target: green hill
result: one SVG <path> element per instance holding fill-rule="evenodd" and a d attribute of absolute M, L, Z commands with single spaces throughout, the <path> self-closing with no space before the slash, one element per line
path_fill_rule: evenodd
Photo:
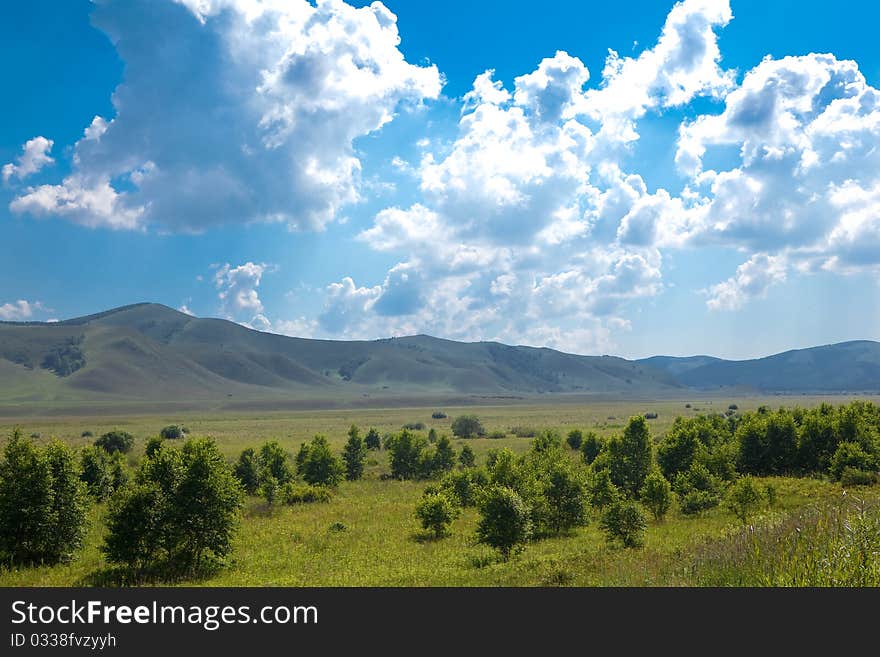
<path fill-rule="evenodd" d="M 544 393 L 605 393 L 645 395 L 678 389 L 679 385 L 668 373 L 616 357 L 575 356 L 544 348 L 514 347 L 492 342 L 462 343 L 422 335 L 371 341 L 337 341 L 294 338 L 256 331 L 225 320 L 196 318 L 157 304 L 136 304 L 94 315 L 53 323 L 0 323 L 0 400 L 29 402 L 126 399 L 133 400 L 280 399 L 328 399 L 340 396 L 453 394 L 462 395 L 526 395 Z"/>

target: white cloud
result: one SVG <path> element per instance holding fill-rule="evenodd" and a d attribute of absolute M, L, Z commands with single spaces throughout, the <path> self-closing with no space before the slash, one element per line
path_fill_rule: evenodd
<path fill-rule="evenodd" d="M 7 163 L 2 168 L 2 175 L 4 182 L 8 182 L 11 178 L 23 179 L 38 172 L 44 167 L 51 164 L 55 161 L 49 154 L 54 144 L 53 140 L 38 136 L 27 141 L 22 148 L 22 154 L 16 159 L 15 163 Z"/>
<path fill-rule="evenodd" d="M 234 268 L 228 263 L 218 267 L 214 275 L 215 286 L 218 290 L 218 297 L 221 303 L 220 310 L 224 317 L 240 321 L 249 326 L 263 330 L 268 329 L 271 324 L 265 317 L 263 304 L 259 296 L 258 289 L 264 274 L 275 270 L 275 266 L 262 263 L 247 262 Z"/>
<path fill-rule="evenodd" d="M 342 207 L 360 200 L 360 161 L 353 141 L 383 128 L 400 108 L 438 97 L 442 81 L 436 67 L 408 64 L 400 51 L 396 17 L 379 2 L 358 9 L 338 0 L 320 0 L 315 6 L 304 0 L 257 2 L 249 0 L 185 1 L 137 0 L 123 3 L 98 3 L 93 9 L 93 23 L 110 37 L 125 65 L 125 78 L 112 96 L 116 115 L 109 120 L 96 116 L 75 148 L 72 174 L 61 183 L 29 189 L 11 204 L 13 212 L 60 216 L 84 225 L 131 229 L 156 224 L 167 230 L 197 231 L 228 222 L 278 221 L 296 229 L 320 229 L 335 218 Z"/>
<path fill-rule="evenodd" d="M 781 256 L 771 256 L 764 254 L 756 254 L 737 268 L 735 275 L 727 280 L 711 287 L 708 291 L 707 307 L 712 310 L 736 310 L 740 308 L 750 299 L 763 297 L 772 285 L 786 281 L 787 261 Z"/>
<path fill-rule="evenodd" d="M 0 306 L 0 320 L 9 321 L 24 321 L 32 319 L 35 313 L 47 310 L 40 301 L 29 301 L 21 299 L 14 302 L 5 303 Z"/>

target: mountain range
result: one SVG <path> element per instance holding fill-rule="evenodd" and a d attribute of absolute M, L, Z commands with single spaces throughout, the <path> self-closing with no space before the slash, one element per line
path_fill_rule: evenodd
<path fill-rule="evenodd" d="M 707 356 L 679 357 L 657 356 L 640 360 L 567 354 L 552 349 L 505 345 L 495 342 L 459 342 L 422 335 L 366 341 L 341 341 L 295 338 L 257 331 L 223 319 L 197 318 L 158 304 L 141 303 L 60 322 L 0 322 L 0 403 L 26 403 L 131 400 L 259 400 L 267 402 L 389 398 L 395 396 L 524 397 L 557 393 L 644 397 L 724 389 L 759 392 L 874 392 L 880 390 L 880 342 L 858 341 L 790 351 L 754 360 L 732 361 Z"/>

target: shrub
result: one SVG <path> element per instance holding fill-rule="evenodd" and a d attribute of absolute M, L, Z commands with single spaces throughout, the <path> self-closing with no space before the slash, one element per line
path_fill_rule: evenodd
<path fill-rule="evenodd" d="M 459 455 L 459 463 L 464 468 L 471 468 L 475 466 L 476 460 L 475 454 L 470 445 L 464 445 Z"/>
<path fill-rule="evenodd" d="M 367 448 L 360 436 L 358 428 L 353 424 L 349 430 L 348 434 L 349 438 L 343 450 L 343 460 L 345 464 L 346 479 L 350 481 L 358 480 L 362 477 L 364 469 L 364 462 L 366 458 Z"/>
<path fill-rule="evenodd" d="M 398 479 L 415 479 L 422 473 L 424 462 L 424 454 L 427 444 L 426 440 L 422 437 L 418 436 L 407 430 L 404 430 L 387 442 L 390 453 L 391 477 Z"/>
<path fill-rule="evenodd" d="M 440 437 L 436 444 L 433 456 L 433 473 L 444 473 L 453 469 L 456 461 L 456 453 L 448 437 L 444 435 Z"/>
<path fill-rule="evenodd" d="M 444 493 L 431 493 L 424 496 L 417 505 L 415 514 L 424 529 L 432 531 L 437 538 L 446 534 L 448 527 L 459 514 L 459 510 Z"/>
<path fill-rule="evenodd" d="M 733 403 L 728 406 L 728 410 L 736 411 L 739 408 L 737 404 Z"/>
<path fill-rule="evenodd" d="M 680 509 L 683 515 L 693 515 L 705 510 L 718 506 L 720 499 L 718 495 L 708 491 L 695 489 L 689 491 L 680 497 Z"/>
<path fill-rule="evenodd" d="M 108 532 L 102 549 L 109 562 L 127 567 L 136 574 L 175 575 L 192 573 L 207 562 L 215 562 L 230 553 L 238 513 L 242 504 L 242 490 L 214 442 L 207 439 L 190 439 L 179 449 L 161 449 L 142 463 L 135 485 L 126 488 L 112 500 L 107 519 Z"/>
<path fill-rule="evenodd" d="M 279 485 L 283 485 L 288 482 L 293 480 L 294 476 L 294 472 L 290 465 L 288 454 L 277 441 L 267 441 L 260 447 L 259 454 L 259 464 L 260 472 L 264 471 L 270 476 L 274 477 Z"/>
<path fill-rule="evenodd" d="M 763 501 L 763 497 L 751 477 L 745 476 L 734 483 L 730 488 L 727 493 L 725 504 L 726 508 L 732 512 L 745 526 L 750 518 L 759 511 Z"/>
<path fill-rule="evenodd" d="M 279 490 L 279 483 L 277 479 L 270 474 L 266 473 L 261 479 L 259 490 L 260 496 L 264 498 L 269 506 L 273 506 L 277 498 Z"/>
<path fill-rule="evenodd" d="M 507 435 L 505 431 L 498 429 L 493 430 L 487 434 L 487 438 L 492 439 L 503 439 L 507 437 Z"/>
<path fill-rule="evenodd" d="M 93 437 L 93 432 L 89 430 L 86 430 L 81 433 L 81 437 L 85 438 L 88 437 Z"/>
<path fill-rule="evenodd" d="M 378 432 L 375 428 L 371 427 L 367 433 L 364 440 L 367 449 L 372 450 L 379 450 L 381 447 L 381 441 L 380 436 Z"/>
<path fill-rule="evenodd" d="M 588 485 L 588 499 L 591 505 L 599 509 L 603 509 L 615 503 L 619 499 L 620 494 L 617 488 L 611 480 L 609 472 L 605 469 L 600 469 L 593 472 Z"/>
<path fill-rule="evenodd" d="M 406 429 L 412 431 L 423 431 L 426 427 L 425 423 L 418 421 L 420 422 L 413 422 L 407 423 L 403 425 L 403 429 Z"/>
<path fill-rule="evenodd" d="M 432 427 L 429 431 L 427 437 L 428 442 L 434 444 L 432 443 L 436 443 L 438 436 L 435 428 Z"/>
<path fill-rule="evenodd" d="M 865 486 L 877 483 L 877 473 L 861 470 L 847 466 L 842 469 L 840 480 L 841 484 L 846 487 L 857 486 Z"/>
<path fill-rule="evenodd" d="M 648 412 L 644 414 L 645 419 L 649 420 L 653 419 L 657 419 L 659 417 L 658 413 L 654 412 Z"/>
<path fill-rule="evenodd" d="M 637 503 L 629 500 L 619 500 L 608 507 L 601 517 L 600 526 L 606 535 L 606 539 L 610 542 L 618 541 L 626 548 L 634 548 L 641 547 L 644 543 L 644 536 L 647 526 L 647 520 L 641 506 Z"/>
<path fill-rule="evenodd" d="M 316 486 L 308 484 L 296 484 L 291 482 L 284 485 L 281 489 L 280 497 L 282 502 L 287 505 L 328 502 L 332 499 L 332 494 L 330 490 L 323 486 Z"/>
<path fill-rule="evenodd" d="M 95 441 L 94 445 L 108 452 L 117 452 L 126 453 L 130 451 L 133 445 L 134 437 L 128 432 L 116 430 L 105 433 Z"/>
<path fill-rule="evenodd" d="M 449 416 L 444 412 L 440 411 L 436 411 L 432 413 L 432 419 L 445 419 Z"/>
<path fill-rule="evenodd" d="M 179 425 L 169 425 L 160 430 L 160 436 L 164 439 L 170 440 L 173 439 L 182 439 L 186 437 L 186 431 L 184 427 Z"/>
<path fill-rule="evenodd" d="M 854 470 L 869 471 L 873 470 L 875 466 L 875 459 L 865 451 L 860 444 L 853 442 L 842 442 L 838 447 L 832 456 L 829 470 L 832 477 L 836 480 L 840 480 L 842 476 L 844 469 L 849 468 Z"/>
<path fill-rule="evenodd" d="M 569 447 L 573 450 L 578 450 L 581 448 L 583 440 L 583 432 L 579 429 L 573 429 L 568 433 L 567 438 L 567 443 Z"/>
<path fill-rule="evenodd" d="M 641 492 L 641 500 L 645 506 L 658 521 L 663 519 L 671 506 L 672 496 L 671 486 L 662 473 L 655 469 L 646 479 Z"/>
<path fill-rule="evenodd" d="M 447 473 L 440 482 L 439 489 L 460 506 L 465 507 L 475 506 L 477 499 L 477 494 L 481 487 L 486 485 L 488 478 L 484 471 L 473 469 Z"/>
<path fill-rule="evenodd" d="M 463 415 L 454 419 L 451 426 L 452 431 L 455 436 L 462 438 L 470 438 L 485 435 L 485 430 L 479 419 L 474 415 Z"/>
<path fill-rule="evenodd" d="M 261 472 L 260 460 L 253 448 L 246 448 L 240 455 L 233 469 L 234 476 L 238 479 L 243 489 L 247 494 L 252 495 L 256 494 L 260 486 L 260 470 Z"/>
<path fill-rule="evenodd" d="M 127 482 L 128 478 L 122 454 L 118 452 L 109 453 L 95 446 L 84 447 L 80 456 L 80 472 L 79 477 L 85 484 L 90 495 L 100 501 L 108 499 L 115 491 L 123 487 Z"/>
<path fill-rule="evenodd" d="M 586 436 L 583 439 L 581 445 L 581 452 L 587 465 L 591 465 L 599 455 L 604 444 L 601 438 L 593 432 L 588 432 Z"/>
<path fill-rule="evenodd" d="M 541 491 L 546 504 L 546 509 L 544 521 L 551 532 L 556 534 L 586 524 L 587 491 L 583 481 L 574 471 L 570 464 L 566 461 L 558 461 L 549 467 L 549 472 L 544 474 L 545 480 Z"/>
<path fill-rule="evenodd" d="M 680 495 L 680 510 L 687 515 L 694 514 L 706 509 L 715 507 L 720 503 L 724 490 L 724 481 L 709 472 L 707 468 L 700 464 L 694 464 L 687 472 L 679 473 L 674 480 L 673 488 Z"/>
<path fill-rule="evenodd" d="M 608 458 L 609 472 L 612 482 L 626 494 L 635 497 L 643 485 L 645 479 L 649 473 L 652 461 L 652 442 L 645 418 L 640 416 L 634 416 L 630 420 L 621 437 L 613 439 L 608 443 Z"/>
<path fill-rule="evenodd" d="M 164 439 L 160 436 L 151 436 L 148 440 L 145 446 L 145 455 L 149 457 L 154 455 L 157 450 L 161 449 Z"/>
<path fill-rule="evenodd" d="M 6 445 L 0 465 L 0 561 L 10 564 L 51 564 L 66 560 L 81 546 L 86 529 L 87 500 L 85 486 L 79 479 L 70 450 L 59 442 L 42 449 L 22 437 L 20 431 L 16 430 Z"/>
<path fill-rule="evenodd" d="M 532 438 L 536 436 L 538 432 L 534 427 L 517 426 L 511 428 L 510 432 L 517 437 L 522 438 Z"/>
<path fill-rule="evenodd" d="M 483 495 L 479 503 L 480 518 L 477 528 L 478 541 L 497 549 L 505 560 L 509 559 L 513 551 L 520 548 L 531 536 L 530 510 L 521 497 L 512 489 L 502 486 L 494 486 Z"/>
<path fill-rule="evenodd" d="M 326 438 L 319 434 L 314 437 L 309 445 L 300 473 L 305 481 L 309 484 L 336 487 L 345 475 L 346 469 L 343 463 L 331 450 Z"/>

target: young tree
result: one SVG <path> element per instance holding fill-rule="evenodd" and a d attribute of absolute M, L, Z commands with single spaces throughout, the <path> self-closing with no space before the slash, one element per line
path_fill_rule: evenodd
<path fill-rule="evenodd" d="M 609 471 L 612 482 L 626 494 L 633 497 L 637 496 L 650 470 L 652 459 L 652 444 L 647 422 L 643 416 L 632 416 L 621 437 L 611 440 L 608 445 Z"/>
<path fill-rule="evenodd" d="M 423 529 L 432 531 L 437 538 L 446 534 L 448 527 L 459 514 L 459 508 L 443 493 L 430 493 L 422 497 L 416 508 L 415 514 L 421 523 Z"/>
<path fill-rule="evenodd" d="M 473 449 L 468 445 L 464 445 L 459 455 L 459 463 L 464 468 L 470 468 L 475 467 L 476 459 Z"/>
<path fill-rule="evenodd" d="M 108 452 L 119 452 L 126 453 L 130 451 L 133 445 L 134 437 L 128 432 L 119 430 L 115 430 L 106 433 L 99 437 L 95 442 L 95 446 L 103 449 Z"/>
<path fill-rule="evenodd" d="M 160 430 L 160 435 L 163 439 L 172 440 L 185 438 L 187 433 L 184 427 L 180 425 L 169 425 Z"/>
<path fill-rule="evenodd" d="M 260 473 L 261 466 L 259 457 L 253 448 L 247 448 L 241 452 L 233 470 L 234 476 L 238 479 L 243 489 L 248 495 L 255 495 L 260 487 Z"/>
<path fill-rule="evenodd" d="M 511 489 L 503 486 L 493 486 L 482 497 L 479 506 L 481 517 L 477 527 L 478 541 L 499 550 L 504 560 L 508 560 L 515 549 L 519 548 L 529 540 L 532 531 L 529 507 L 517 493 Z"/>
<path fill-rule="evenodd" d="M 579 429 L 573 429 L 568 433 L 567 438 L 567 443 L 572 450 L 579 450 L 582 446 L 584 435 L 583 437 L 583 432 Z"/>
<path fill-rule="evenodd" d="M 449 438 L 443 434 L 437 441 L 435 445 L 435 449 L 433 459 L 435 473 L 444 473 L 453 469 L 456 461 L 456 453 Z"/>
<path fill-rule="evenodd" d="M 604 443 L 595 433 L 591 431 L 582 439 L 581 446 L 581 452 L 587 465 L 591 465 L 599 455 L 603 447 Z"/>
<path fill-rule="evenodd" d="M 260 447 L 259 456 L 260 469 L 265 471 L 275 478 L 279 485 L 284 485 L 294 479 L 294 472 L 290 465 L 288 454 L 277 441 L 267 441 Z"/>
<path fill-rule="evenodd" d="M 349 438 L 343 450 L 343 459 L 345 463 L 346 474 L 346 478 L 350 481 L 358 480 L 362 477 L 364 469 L 364 463 L 366 458 L 367 448 L 363 440 L 360 436 L 359 430 L 355 425 L 351 425 L 348 434 Z"/>
<path fill-rule="evenodd" d="M 89 494 L 99 501 L 106 500 L 117 490 L 123 487 L 128 480 L 128 476 L 122 454 L 118 452 L 109 453 L 93 445 L 82 449 L 80 456 L 80 479 L 86 484 Z"/>
<path fill-rule="evenodd" d="M 306 456 L 302 466 L 301 475 L 308 484 L 336 487 L 344 477 L 346 472 L 345 466 L 341 459 L 333 453 L 325 436 L 318 434 L 312 440 L 308 447 Z"/>
<path fill-rule="evenodd" d="M 379 450 L 381 447 L 381 442 L 380 435 L 375 428 L 371 427 L 366 435 L 364 440 L 366 447 L 370 450 Z"/>
<path fill-rule="evenodd" d="M 451 429 L 454 435 L 461 438 L 471 438 L 481 436 L 485 434 L 485 430 L 479 419 L 474 415 L 462 415 L 454 419 L 451 426 Z"/>
<path fill-rule="evenodd" d="M 589 481 L 588 490 L 588 498 L 591 505 L 596 508 L 601 510 L 609 506 L 618 501 L 620 494 L 617 488 L 611 480 L 610 475 L 607 469 L 599 469 L 593 471 Z"/>
<path fill-rule="evenodd" d="M 600 528 L 606 533 L 606 539 L 610 542 L 619 541 L 625 548 L 634 548 L 641 547 L 644 543 L 644 536 L 647 526 L 647 520 L 640 504 L 630 500 L 619 500 L 608 507 L 601 517 Z"/>
<path fill-rule="evenodd" d="M 145 454 L 148 458 L 152 456 L 162 447 L 164 440 L 161 436 L 153 436 L 148 439 L 145 448 Z"/>
<path fill-rule="evenodd" d="M 390 454 L 391 475 L 397 479 L 413 479 L 418 477 L 423 470 L 424 460 L 424 454 L 427 444 L 425 439 L 405 429 L 388 441 L 388 447 Z"/>
<path fill-rule="evenodd" d="M 725 505 L 744 525 L 748 524 L 748 520 L 756 513 L 760 510 L 763 501 L 763 497 L 751 477 L 744 476 L 734 483 L 728 491 Z"/>
<path fill-rule="evenodd" d="M 558 534 L 586 523 L 587 492 L 584 483 L 567 461 L 560 461 L 553 464 L 546 475 L 542 492 L 546 503 L 546 521 L 551 532 Z"/>
<path fill-rule="evenodd" d="M 6 445 L 0 465 L 0 561 L 10 564 L 55 563 L 66 559 L 81 545 L 85 530 L 87 506 L 85 486 L 80 480 L 68 449 L 57 442 L 42 450 L 23 438 L 19 430 L 15 430 Z"/>
<path fill-rule="evenodd" d="M 641 498 L 643 503 L 652 514 L 657 521 L 662 520 L 670 508 L 672 499 L 672 490 L 670 484 L 659 470 L 655 469 L 647 477 L 641 491 Z"/>

